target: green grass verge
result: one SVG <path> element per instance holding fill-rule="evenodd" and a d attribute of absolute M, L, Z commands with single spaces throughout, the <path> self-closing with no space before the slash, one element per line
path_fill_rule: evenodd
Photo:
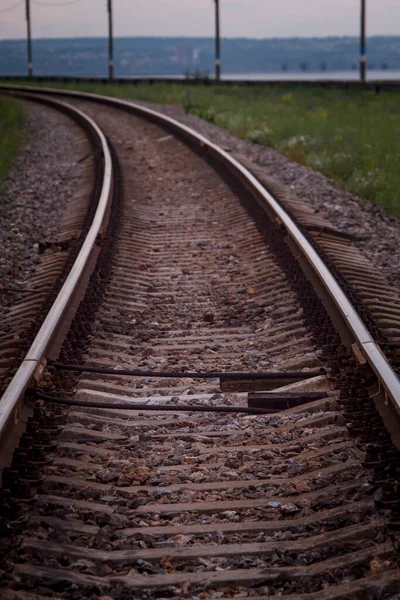
<path fill-rule="evenodd" d="M 250 88 L 238 86 L 230 87 L 207 85 L 185 85 L 170 83 L 149 84 L 143 83 L 138 85 L 68 84 L 62 87 L 165 104 L 182 104 L 186 112 L 196 114 L 244 139 L 267 146 L 272 146 L 296 161 L 320 171 L 337 182 L 341 187 L 379 204 L 387 211 L 400 215 L 400 200 L 398 192 L 400 145 L 400 92 L 386 91 L 378 95 L 373 91 L 330 89 L 316 86 L 312 88 L 268 86 Z"/>
<path fill-rule="evenodd" d="M 0 97 L 0 188 L 22 146 L 24 138 L 23 131 L 25 119 L 25 112 L 21 103 L 14 99 Z"/>

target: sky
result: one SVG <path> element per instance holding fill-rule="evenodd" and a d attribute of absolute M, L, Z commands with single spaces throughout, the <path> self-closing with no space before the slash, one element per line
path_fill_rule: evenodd
<path fill-rule="evenodd" d="M 360 0 L 220 0 L 221 12 L 221 35 L 225 37 L 247 37 L 254 38 L 277 37 L 322 37 L 332 35 L 359 35 Z M 214 0 L 113 0 L 114 14 L 114 36 L 212 36 L 214 31 Z M 106 0 L 31 0 L 32 38 L 52 37 L 106 36 L 107 32 Z M 400 0 L 367 0 L 367 35 L 400 35 Z M 0 0 L 0 39 L 24 38 L 26 34 L 25 11 L 25 0 Z"/>

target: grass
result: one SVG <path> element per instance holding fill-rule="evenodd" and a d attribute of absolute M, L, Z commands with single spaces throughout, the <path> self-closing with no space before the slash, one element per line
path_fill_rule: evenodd
<path fill-rule="evenodd" d="M 296 161 L 320 171 L 337 182 L 343 188 L 371 200 L 393 214 L 400 215 L 400 200 L 398 192 L 398 165 L 400 154 L 400 94 L 395 91 L 385 91 L 378 95 L 374 91 L 362 90 L 329 89 L 316 86 L 311 88 L 269 86 L 255 87 L 199 85 L 166 83 L 152 84 L 142 83 L 137 85 L 69 84 L 62 86 L 91 92 L 166 104 L 181 104 L 187 113 L 193 113 L 228 130 L 239 137 L 266 146 L 272 146 Z"/>
<path fill-rule="evenodd" d="M 23 131 L 25 119 L 25 113 L 21 103 L 14 99 L 0 97 L 0 188 L 22 146 L 24 138 Z"/>

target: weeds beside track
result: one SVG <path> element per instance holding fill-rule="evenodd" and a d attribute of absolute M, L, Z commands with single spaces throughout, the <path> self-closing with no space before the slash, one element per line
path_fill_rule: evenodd
<path fill-rule="evenodd" d="M 226 129 L 240 138 L 265 146 L 271 146 L 294 160 L 321 172 L 336 181 L 342 188 L 374 202 L 393 214 L 400 215 L 400 206 L 397 195 L 397 157 L 400 151 L 400 140 L 396 132 L 400 124 L 399 93 L 394 90 L 378 94 L 373 90 L 323 88 L 319 86 L 303 88 L 298 86 L 292 88 L 268 85 L 253 87 L 232 86 L 224 87 L 212 85 L 161 83 L 125 85 L 56 82 L 54 86 L 124 98 L 129 98 L 163 104 L 181 104 L 187 113 L 195 114 L 206 120 Z M 51 83 L 43 82 L 51 87 Z"/>
<path fill-rule="evenodd" d="M 21 103 L 14 99 L 0 97 L 0 187 L 8 173 L 8 172 L 22 145 L 24 137 L 23 132 L 25 117 L 24 109 Z"/>

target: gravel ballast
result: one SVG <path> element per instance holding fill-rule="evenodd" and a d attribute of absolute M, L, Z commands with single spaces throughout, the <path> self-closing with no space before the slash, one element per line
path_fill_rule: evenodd
<path fill-rule="evenodd" d="M 0 309 L 3 310 L 18 300 L 27 283 L 41 261 L 39 244 L 50 244 L 56 237 L 59 231 L 60 217 L 66 209 L 76 187 L 76 182 L 72 175 L 73 169 L 88 151 L 88 142 L 81 130 L 70 118 L 52 109 L 32 103 L 27 103 L 26 143 L 0 191 Z"/>
<path fill-rule="evenodd" d="M 227 131 L 207 122 L 195 115 L 186 114 L 181 106 L 160 105 L 140 101 L 136 103 L 155 109 L 191 127 L 217 144 L 227 151 L 244 156 L 258 165 L 263 167 L 270 177 L 289 187 L 292 193 L 309 205 L 321 216 L 337 227 L 342 232 L 353 235 L 358 238 L 355 244 L 360 250 L 388 279 L 391 283 L 400 289 L 400 222 L 398 218 L 387 213 L 378 206 L 367 200 L 338 188 L 334 182 L 323 175 L 284 156 L 274 149 L 255 144 L 239 139 Z"/>
<path fill-rule="evenodd" d="M 74 181 L 68 177 L 70 170 L 83 155 L 82 133 L 68 118 L 44 107 L 28 103 L 27 143 L 1 191 L 0 216 L 2 224 L 0 232 L 1 251 L 0 256 L 0 309 L 11 305 L 40 260 L 38 246 L 39 241 L 49 240 L 56 235 L 59 219 L 74 188 Z M 272 148 L 260 146 L 237 138 L 228 132 L 194 115 L 187 115 L 181 106 L 159 105 L 146 102 L 137 103 L 156 109 L 192 127 L 228 151 L 242 155 L 264 168 L 269 175 L 289 187 L 294 194 L 343 232 L 355 235 L 358 239 L 355 243 L 362 253 L 395 285 L 400 288 L 400 221 L 369 201 L 340 189 L 330 180 L 321 174 L 289 159 Z"/>

